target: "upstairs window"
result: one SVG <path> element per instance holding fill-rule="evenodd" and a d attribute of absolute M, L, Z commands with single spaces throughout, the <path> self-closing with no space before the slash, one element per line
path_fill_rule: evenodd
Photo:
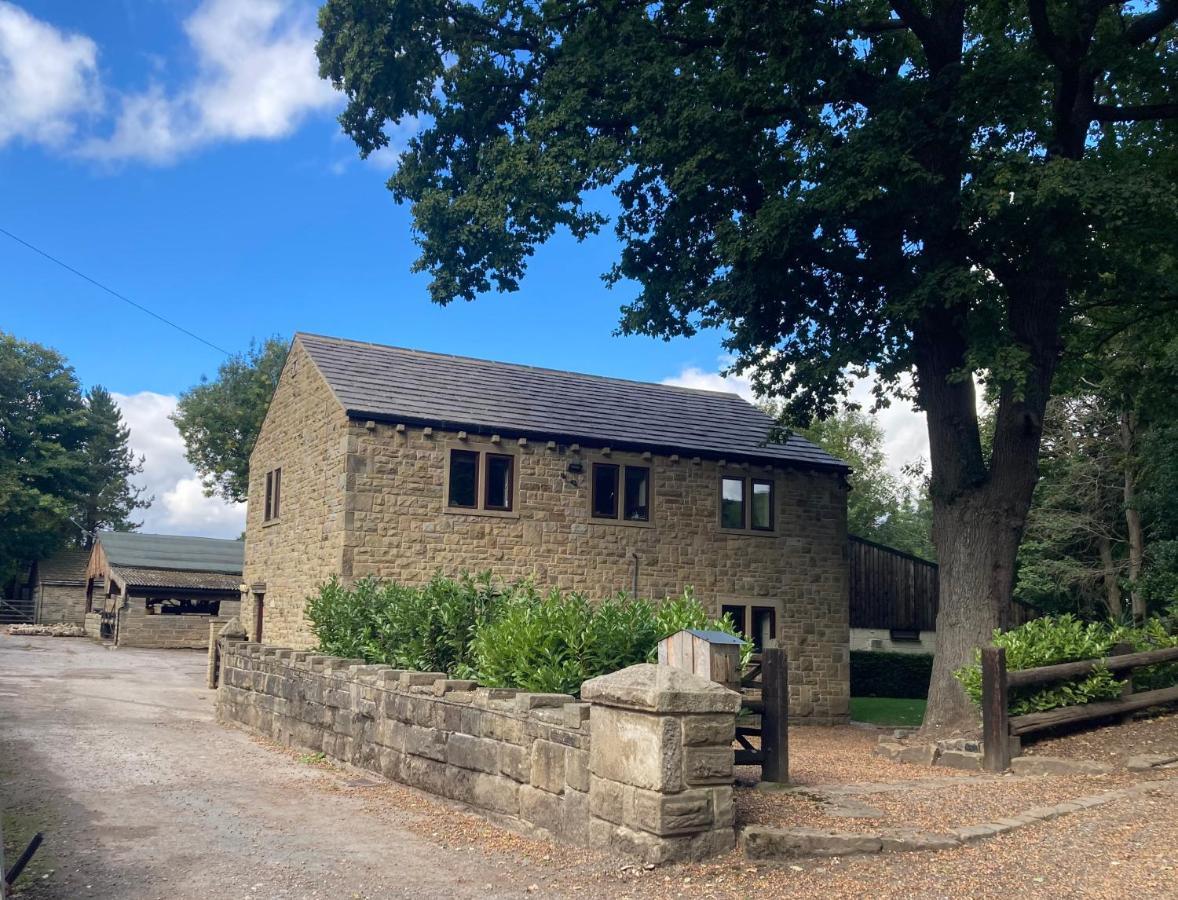
<path fill-rule="evenodd" d="M 268 522 L 279 518 L 281 505 L 281 468 L 276 468 L 266 473 L 265 482 L 264 521 Z"/>
<path fill-rule="evenodd" d="M 724 476 L 721 481 L 720 524 L 722 528 L 734 530 L 773 531 L 775 527 L 775 515 L 774 481 L 767 478 L 747 478 L 735 476 Z"/>
<path fill-rule="evenodd" d="M 741 478 L 726 477 L 722 479 L 721 494 L 721 527 L 731 529 L 743 529 L 745 525 L 745 480 Z"/>
<path fill-rule="evenodd" d="M 595 463 L 593 467 L 591 508 L 593 518 L 640 522 L 648 522 L 650 518 L 651 488 L 649 467 L 643 466 Z"/>
<path fill-rule="evenodd" d="M 450 451 L 447 494 L 447 503 L 450 508 L 459 509 L 499 512 L 509 512 L 513 510 L 514 487 L 514 455 L 453 449 Z"/>
<path fill-rule="evenodd" d="M 454 449 L 450 455 L 449 494 L 448 502 L 451 507 L 470 508 L 478 508 L 478 487 L 479 453 Z"/>

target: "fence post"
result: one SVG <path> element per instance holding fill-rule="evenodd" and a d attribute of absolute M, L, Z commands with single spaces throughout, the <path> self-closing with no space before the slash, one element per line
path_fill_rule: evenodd
<path fill-rule="evenodd" d="M 787 658 L 784 649 L 765 647 L 762 656 L 762 695 L 764 706 L 762 717 L 761 749 L 763 754 L 761 781 L 777 783 L 789 783 L 788 744 L 788 687 Z"/>
<path fill-rule="evenodd" d="M 986 647 L 981 650 L 983 739 L 983 768 L 994 773 L 1005 771 L 1010 765 L 1010 750 L 1007 675 L 1005 655 L 1005 649 L 1000 647 Z"/>
<path fill-rule="evenodd" d="M 1120 676 L 1121 686 L 1121 699 L 1128 699 L 1134 691 L 1133 682 L 1133 669 L 1128 669 Z M 1125 655 L 1134 652 L 1134 648 L 1129 642 L 1119 642 L 1111 648 L 1110 655 L 1115 656 Z M 1124 714 L 1121 718 L 1122 723 L 1132 721 L 1134 713 L 1130 712 Z"/>

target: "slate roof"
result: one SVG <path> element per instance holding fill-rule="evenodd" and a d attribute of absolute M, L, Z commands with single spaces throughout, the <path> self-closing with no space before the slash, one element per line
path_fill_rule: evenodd
<path fill-rule="evenodd" d="M 135 588 L 171 588 L 189 590 L 227 591 L 237 594 L 240 582 L 240 575 L 213 573 L 205 571 L 192 571 L 127 567 L 112 567 L 112 573 L 115 579 Z"/>
<path fill-rule="evenodd" d="M 112 568 L 127 569 L 149 569 L 204 573 L 217 573 L 240 576 L 243 570 L 244 554 L 244 541 L 172 535 L 160 535 L 131 532 L 102 532 L 97 537 L 102 546 L 107 562 Z"/>
<path fill-rule="evenodd" d="M 52 556 L 37 562 L 36 573 L 37 580 L 42 583 L 67 584 L 85 584 L 85 575 L 90 554 L 89 550 L 62 550 Z"/>
<path fill-rule="evenodd" d="M 455 356 L 299 333 L 294 338 L 303 345 L 349 416 L 461 430 L 601 444 L 616 447 L 731 458 L 747 458 L 785 462 L 806 467 L 847 470 L 847 465 L 799 436 L 791 435 L 786 443 L 766 444 L 774 420 L 735 394 L 632 381 Z"/>

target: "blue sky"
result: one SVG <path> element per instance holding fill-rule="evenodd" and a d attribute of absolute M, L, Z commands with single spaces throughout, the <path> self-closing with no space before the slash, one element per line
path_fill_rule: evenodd
<path fill-rule="evenodd" d="M 718 333 L 670 342 L 613 336 L 620 306 L 632 297 L 632 285 L 607 290 L 599 278 L 616 256 L 617 244 L 609 231 L 581 245 L 562 234 L 536 253 L 520 293 L 439 308 L 427 300 L 427 278 L 409 272 L 415 256 L 408 209 L 396 205 L 384 185 L 396 156 L 362 162 L 335 122 L 341 98 L 316 76 L 314 3 L 306 0 L 130 0 L 96 3 L 0 1 L 0 225 L 220 346 L 236 352 L 255 338 L 304 330 L 419 348 L 640 379 L 717 386 L 722 350 Z M 100 383 L 119 395 L 138 450 L 149 456 L 145 479 L 158 500 L 144 522 L 146 529 L 236 535 L 243 511 L 203 499 L 166 417 L 177 393 L 215 371 L 221 355 L 129 307 L 0 235 L 0 329 L 56 348 L 70 359 L 84 385 Z"/>

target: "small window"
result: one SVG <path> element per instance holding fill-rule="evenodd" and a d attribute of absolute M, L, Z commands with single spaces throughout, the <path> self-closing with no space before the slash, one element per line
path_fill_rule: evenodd
<path fill-rule="evenodd" d="M 271 521 L 279 518 L 280 514 L 281 492 L 281 468 L 276 468 L 266 473 L 265 480 L 264 521 Z"/>
<path fill-rule="evenodd" d="M 721 527 L 731 529 L 743 529 L 745 525 L 745 482 L 743 478 L 724 477 L 722 481 L 721 498 Z"/>
<path fill-rule="evenodd" d="M 751 610 L 751 628 L 748 637 L 753 644 L 756 652 L 762 651 L 767 644 L 776 639 L 776 611 L 773 607 L 753 606 Z"/>
<path fill-rule="evenodd" d="M 721 610 L 722 616 L 728 616 L 732 621 L 737 631 L 743 635 L 745 632 L 745 606 L 741 605 L 723 605 Z"/>
<path fill-rule="evenodd" d="M 894 628 L 890 630 L 890 637 L 893 642 L 903 643 L 905 642 L 920 643 L 920 631 L 916 629 L 904 629 Z"/>
<path fill-rule="evenodd" d="M 773 517 L 774 506 L 773 499 L 773 482 L 768 480 L 752 479 L 751 528 L 756 530 L 772 531 L 774 526 Z"/>
<path fill-rule="evenodd" d="M 456 450 L 451 450 L 450 461 L 448 505 L 452 507 L 477 508 L 478 489 L 478 474 L 479 452 Z"/>
<path fill-rule="evenodd" d="M 486 467 L 486 482 L 484 502 L 484 508 L 503 511 L 510 511 L 512 507 L 513 469 L 514 457 L 504 454 L 487 454 Z"/>
<path fill-rule="evenodd" d="M 616 519 L 618 515 L 619 466 L 606 464 L 594 464 L 593 468 L 592 491 L 592 511 L 594 517 Z"/>
<path fill-rule="evenodd" d="M 625 466 L 624 518 L 629 521 L 649 521 L 650 468 L 637 466 Z"/>

